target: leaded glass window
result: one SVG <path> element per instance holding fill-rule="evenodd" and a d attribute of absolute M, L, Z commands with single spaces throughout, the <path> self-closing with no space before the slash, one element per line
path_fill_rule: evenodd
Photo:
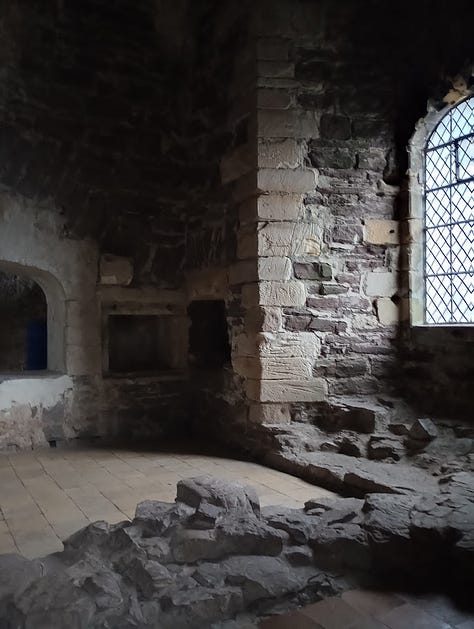
<path fill-rule="evenodd" d="M 425 206 L 424 275 L 425 297 L 425 324 L 474 324 L 474 97 L 470 97 L 449 110 L 433 130 L 425 147 L 425 185 L 424 192 Z"/>

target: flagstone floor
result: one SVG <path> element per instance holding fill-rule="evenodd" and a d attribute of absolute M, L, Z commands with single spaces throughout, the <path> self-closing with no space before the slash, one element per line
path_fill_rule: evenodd
<path fill-rule="evenodd" d="M 209 473 L 223 479 L 233 480 L 254 486 L 263 506 L 274 504 L 301 508 L 306 500 L 331 493 L 292 476 L 254 463 L 215 456 L 126 449 L 94 448 L 81 449 L 71 448 L 53 449 L 49 448 L 0 456 L 0 553 L 18 552 L 30 559 L 63 549 L 61 540 L 91 522 L 102 519 L 112 523 L 133 517 L 137 503 L 146 499 L 152 499 L 173 502 L 176 495 L 176 484 L 180 479 Z"/>

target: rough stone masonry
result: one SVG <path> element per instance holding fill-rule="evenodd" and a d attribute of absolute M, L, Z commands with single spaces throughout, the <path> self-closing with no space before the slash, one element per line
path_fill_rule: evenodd
<path fill-rule="evenodd" d="M 112 525 L 100 521 L 90 525 L 65 540 L 65 551 L 30 561 L 15 555 L 0 555 L 0 621 L 5 629 L 68 627 L 75 629 L 136 628 L 158 627 L 171 629 L 256 627 L 258 619 L 337 593 L 371 579 L 403 580 L 405 587 L 418 577 L 427 584 L 455 588 L 458 594 L 473 592 L 474 502 L 472 474 L 460 473 L 440 478 L 440 484 L 427 493 L 372 493 L 364 499 L 346 498 L 309 500 L 303 509 L 268 507 L 261 510 L 254 490 L 205 476 L 178 482 L 176 504 L 146 501 L 138 505 L 134 520 Z"/>

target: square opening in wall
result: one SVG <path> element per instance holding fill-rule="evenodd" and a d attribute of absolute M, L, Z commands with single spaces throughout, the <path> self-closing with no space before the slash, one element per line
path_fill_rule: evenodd
<path fill-rule="evenodd" d="M 219 369 L 231 363 L 231 351 L 228 334 L 225 304 L 223 300 L 199 300 L 191 303 L 188 308 L 188 312 L 191 324 L 189 334 L 189 346 L 190 364 L 195 367 L 205 369 Z"/>
<path fill-rule="evenodd" d="M 109 373 L 154 372 L 176 368 L 176 349 L 175 328 L 173 317 L 156 315 L 140 315 L 118 314 L 108 316 L 108 369 Z"/>

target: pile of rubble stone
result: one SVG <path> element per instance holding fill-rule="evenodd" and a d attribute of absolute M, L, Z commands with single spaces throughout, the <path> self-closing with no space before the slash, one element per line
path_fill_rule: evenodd
<path fill-rule="evenodd" d="M 269 465 L 346 495 L 361 497 L 368 491 L 395 492 L 401 491 L 429 492 L 436 491 L 436 478 L 453 472 L 474 472 L 474 425 L 466 422 L 415 417 L 409 407 L 394 399 L 367 400 L 363 397 L 348 397 L 296 409 L 290 424 L 267 423 L 260 427 L 255 454 Z"/>
<path fill-rule="evenodd" d="M 135 519 L 114 525 L 100 521 L 86 527 L 65 540 L 65 550 L 38 560 L 28 560 L 15 555 L 0 555 L 0 627 L 7 629 L 50 629 L 57 626 L 72 629 L 186 628 L 255 626 L 256 619 L 332 595 L 356 584 L 369 575 L 387 573 L 429 579 L 436 575 L 450 581 L 456 580 L 471 591 L 474 584 L 474 475 L 464 472 L 442 478 L 432 493 L 372 493 L 363 498 L 327 498 L 307 501 L 304 509 L 269 507 L 261 509 L 254 490 L 205 476 L 179 482 L 175 504 L 147 500 L 137 506 Z"/>

